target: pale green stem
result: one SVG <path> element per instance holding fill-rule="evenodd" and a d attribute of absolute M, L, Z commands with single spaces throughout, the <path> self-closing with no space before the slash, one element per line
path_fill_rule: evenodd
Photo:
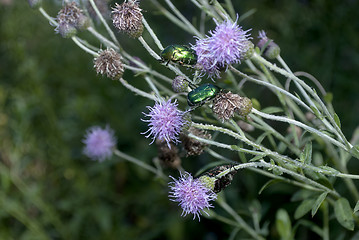
<path fill-rule="evenodd" d="M 162 178 L 166 177 L 165 176 L 155 168 L 144 162 L 137 159 L 122 152 L 116 149 L 115 151 L 114 149 L 114 154 L 119 157 L 124 159 L 141 167 L 161 177 Z"/>
<path fill-rule="evenodd" d="M 95 57 L 96 57 L 100 55 L 98 53 L 93 51 L 84 45 L 79 41 L 77 37 L 72 37 L 71 39 L 82 49 L 86 52 L 91 54 Z"/>
<path fill-rule="evenodd" d="M 104 44 L 108 47 L 112 48 L 116 50 L 118 50 L 121 48 L 119 47 L 102 35 L 96 31 L 93 27 L 89 27 L 89 28 L 86 29 L 91 33 Z"/>
<path fill-rule="evenodd" d="M 161 98 L 161 96 L 157 88 L 153 83 L 151 79 L 150 80 L 149 76 L 146 76 L 144 77 L 146 81 L 150 87 L 154 92 L 157 97 L 157 98 Z"/>
<path fill-rule="evenodd" d="M 89 0 L 90 3 L 92 7 L 95 11 L 100 20 L 105 27 L 107 31 L 112 39 L 117 45 L 117 46 L 121 46 L 120 45 L 116 37 L 115 36 L 115 35 L 100 12 L 97 7 L 94 1 L 95 0 Z"/>
<path fill-rule="evenodd" d="M 55 20 L 55 19 L 49 16 L 45 10 L 41 7 L 40 6 L 39 10 L 44 17 L 49 20 L 50 25 L 54 26 L 58 26 L 58 24 Z"/>
<path fill-rule="evenodd" d="M 254 231 L 237 213 L 233 208 L 226 203 L 222 198 L 218 198 L 216 202 L 228 213 L 232 216 L 247 233 L 255 239 L 264 240 L 266 240 L 265 239 Z"/>
<path fill-rule="evenodd" d="M 317 130 L 302 123 L 295 120 L 284 117 L 267 114 L 259 111 L 254 108 L 252 109 L 252 113 L 262 117 L 268 119 L 276 121 L 284 122 L 295 125 L 304 129 L 322 138 L 327 140 L 335 145 L 344 149 L 346 149 L 345 145 L 344 145 L 336 140 L 325 134 Z"/>
<path fill-rule="evenodd" d="M 231 19 L 231 18 L 224 8 L 222 6 L 217 0 L 213 0 L 214 7 L 217 13 L 221 16 L 223 20 L 230 19 Z M 237 18 L 233 18 L 232 20 L 236 19 Z"/>
<path fill-rule="evenodd" d="M 158 98 L 155 96 L 147 93 L 141 90 L 140 90 L 133 86 L 129 84 L 128 83 L 127 81 L 122 78 L 120 78 L 119 81 L 127 88 L 133 92 L 143 97 L 156 101 L 158 101 Z"/>
<path fill-rule="evenodd" d="M 141 35 L 138 39 L 146 50 L 150 53 L 151 56 L 157 60 L 160 60 L 161 59 L 159 55 L 155 52 L 153 50 L 147 43 L 143 38 Z"/>
<path fill-rule="evenodd" d="M 226 5 L 230 15 L 232 19 L 236 19 L 236 13 L 235 11 L 231 0 L 225 0 Z"/>
<path fill-rule="evenodd" d="M 156 44 L 161 51 L 164 49 L 164 48 L 161 43 L 157 36 L 153 31 L 151 27 L 150 27 L 148 23 L 145 19 L 143 16 L 142 21 L 145 27 L 150 34 L 150 35 L 153 39 Z"/>
<path fill-rule="evenodd" d="M 280 88 L 270 83 L 259 80 L 249 76 L 243 73 L 231 66 L 228 68 L 233 71 L 236 74 L 251 81 L 256 83 L 278 91 L 291 98 L 292 99 L 307 110 L 308 111 L 313 112 L 313 110 L 309 107 L 302 101 L 298 98 L 292 94 L 283 89 Z"/>
<path fill-rule="evenodd" d="M 201 38 L 203 37 L 201 33 L 186 19 L 178 9 L 174 6 L 170 0 L 165 0 L 165 1 L 167 4 L 179 19 L 184 23 L 185 23 L 192 33 L 197 36 Z"/>

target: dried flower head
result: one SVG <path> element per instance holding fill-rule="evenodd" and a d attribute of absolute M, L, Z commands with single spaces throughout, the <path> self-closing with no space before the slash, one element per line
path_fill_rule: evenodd
<path fill-rule="evenodd" d="M 207 172 L 199 178 L 203 183 L 208 188 L 212 189 L 214 193 L 218 193 L 226 188 L 233 180 L 234 175 L 236 174 L 238 170 L 237 170 L 231 165 L 221 165 L 223 166 L 218 166 L 214 168 Z"/>
<path fill-rule="evenodd" d="M 157 140 L 156 143 L 156 144 L 158 148 L 158 157 L 162 165 L 166 167 L 177 168 L 181 166 L 181 159 L 178 155 L 178 148 L 174 145 L 171 142 L 171 148 L 169 148 L 165 142 Z"/>
<path fill-rule="evenodd" d="M 172 89 L 177 93 L 186 92 L 188 89 L 189 84 L 187 80 L 182 76 L 177 76 L 173 79 L 172 84 Z"/>
<path fill-rule="evenodd" d="M 116 145 L 116 139 L 114 136 L 114 131 L 110 128 L 107 126 L 103 130 L 101 127 L 95 126 L 87 130 L 85 137 L 84 136 L 83 142 L 85 145 L 83 152 L 85 155 L 94 160 L 102 161 L 106 159 L 111 157 L 114 149 Z"/>
<path fill-rule="evenodd" d="M 137 38 L 141 36 L 143 31 L 144 26 L 143 28 L 142 20 L 143 16 L 141 12 L 142 10 L 139 6 L 138 2 L 135 0 L 128 0 L 130 1 L 126 1 L 120 5 L 116 3 L 115 8 L 113 8 L 112 15 L 113 25 L 121 32 L 127 33 L 130 37 Z"/>
<path fill-rule="evenodd" d="M 257 45 L 261 50 L 262 51 L 264 56 L 270 59 L 275 59 L 280 53 L 280 48 L 273 40 L 268 38 L 266 35 L 265 31 L 261 30 L 263 31 L 259 31 L 259 35 L 258 38 L 260 39 Z"/>
<path fill-rule="evenodd" d="M 203 210 L 208 216 L 208 213 L 203 209 L 213 207 L 209 202 L 215 200 L 217 196 L 213 191 L 209 189 L 198 179 L 193 178 L 190 173 L 185 172 L 183 175 L 181 172 L 181 177 L 177 180 L 170 176 L 174 181 L 169 183 L 171 190 L 169 196 L 171 201 L 179 202 L 179 206 L 183 209 L 181 216 L 185 216 L 188 214 L 194 214 L 193 220 L 197 216 L 199 220 Z"/>
<path fill-rule="evenodd" d="M 215 98 L 214 97 L 212 110 L 217 116 L 217 117 L 223 121 L 228 120 L 233 117 L 235 112 L 244 117 L 246 117 L 250 112 L 252 108 L 252 104 L 250 99 L 245 97 L 241 97 L 237 94 L 234 94 L 230 92 L 221 92 Z"/>
<path fill-rule="evenodd" d="M 196 44 L 192 47 L 198 56 L 197 63 L 201 69 L 212 77 L 219 77 L 220 70 L 225 69 L 231 64 L 238 63 L 245 58 L 248 58 L 248 53 L 254 45 L 249 41 L 250 37 L 249 30 L 242 30 L 242 28 L 238 26 L 236 22 L 232 23 L 229 19 L 220 24 L 215 20 L 217 25 L 216 29 L 210 32 L 211 36 L 207 36 L 203 39 L 197 39 Z"/>
<path fill-rule="evenodd" d="M 191 156 L 203 154 L 204 148 L 208 145 L 204 143 L 190 137 L 186 134 L 181 134 L 180 137 L 182 144 L 187 153 L 187 156 Z M 188 133 L 190 133 L 201 138 L 210 139 L 211 139 L 211 134 L 210 134 L 203 130 L 192 127 L 190 127 L 188 131 Z"/>
<path fill-rule="evenodd" d="M 141 120 L 145 122 L 149 122 L 149 129 L 144 134 L 148 133 L 147 138 L 151 136 L 153 140 L 151 143 L 151 145 L 156 138 L 161 141 L 166 141 L 169 148 L 171 149 L 170 142 L 177 144 L 179 141 L 178 136 L 186 122 L 183 117 L 185 113 L 181 111 L 176 107 L 178 106 L 177 102 L 171 102 L 171 98 L 167 101 L 163 101 L 155 103 L 154 107 L 147 106 L 150 112 L 148 113 L 142 113 L 146 116 L 151 118 L 147 120 Z"/>
<path fill-rule="evenodd" d="M 69 2 L 71 3 L 66 3 L 63 7 L 58 13 L 57 18 L 58 25 L 55 29 L 55 33 L 60 33 L 62 37 L 67 38 L 71 37 L 75 35 L 77 31 L 75 30 L 82 30 L 86 28 L 90 25 L 90 20 L 85 16 L 80 8 L 78 8 L 77 4 L 74 2 Z"/>
<path fill-rule="evenodd" d="M 97 73 L 98 74 L 105 75 L 110 78 L 114 80 L 118 79 L 123 76 L 124 68 L 122 61 L 121 60 L 121 55 L 113 49 L 111 47 L 110 49 L 102 50 L 99 52 L 99 56 L 94 59 L 94 67 Z"/>

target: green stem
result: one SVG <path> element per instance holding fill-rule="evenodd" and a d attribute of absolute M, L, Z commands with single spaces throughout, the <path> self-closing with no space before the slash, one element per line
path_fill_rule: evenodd
<path fill-rule="evenodd" d="M 151 27 L 150 27 L 148 23 L 145 19 L 143 16 L 142 21 L 145 27 L 150 34 L 150 35 L 153 39 L 156 44 L 161 51 L 164 49 L 164 48 L 161 43 L 157 36 L 153 31 Z"/>
<path fill-rule="evenodd" d="M 147 93 L 141 90 L 140 90 L 133 86 L 129 84 L 128 83 L 127 81 L 122 78 L 120 78 L 119 81 L 127 88 L 133 92 L 143 97 L 156 101 L 158 101 L 158 98 L 155 96 Z"/>
<path fill-rule="evenodd" d="M 72 37 L 71 39 L 82 49 L 86 52 L 89 53 L 95 57 L 99 56 L 99 54 L 98 53 L 93 51 L 84 45 L 79 41 L 77 37 Z"/>

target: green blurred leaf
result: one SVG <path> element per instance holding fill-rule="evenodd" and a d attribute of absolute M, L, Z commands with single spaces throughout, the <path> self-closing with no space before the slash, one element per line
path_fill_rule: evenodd
<path fill-rule="evenodd" d="M 333 98 L 333 94 L 329 92 L 327 92 L 327 93 L 324 97 L 325 102 L 330 103 L 332 103 Z"/>
<path fill-rule="evenodd" d="M 359 159 L 359 146 L 355 146 L 351 148 L 350 153 L 358 159 Z"/>
<path fill-rule="evenodd" d="M 315 199 L 306 199 L 298 206 L 294 214 L 294 218 L 297 219 L 301 218 L 302 217 L 312 209 L 314 202 L 315 204 Z"/>
<path fill-rule="evenodd" d="M 359 200 L 358 200 L 354 208 L 353 214 L 354 213 L 356 213 L 359 209 Z"/>
<path fill-rule="evenodd" d="M 334 205 L 334 209 L 335 215 L 339 223 L 344 227 L 349 230 L 354 230 L 354 223 L 353 212 L 347 199 L 345 198 L 341 198 L 337 200 Z"/>
<path fill-rule="evenodd" d="M 300 160 L 305 163 L 307 164 L 311 164 L 312 158 L 312 142 L 308 142 L 305 147 L 303 151 L 301 152 L 300 156 Z"/>
<path fill-rule="evenodd" d="M 265 113 L 270 114 L 276 113 L 283 112 L 283 109 L 279 107 L 270 106 L 272 107 L 267 107 L 261 110 L 261 111 Z"/>
<path fill-rule="evenodd" d="M 288 240 L 292 239 L 292 230 L 291 221 L 289 216 L 286 210 L 282 209 L 279 209 L 276 214 L 276 228 L 282 240 Z"/>
<path fill-rule="evenodd" d="M 274 179 L 270 180 L 262 186 L 263 187 L 259 190 L 258 194 L 261 194 L 263 190 L 264 190 L 274 184 L 281 182 L 283 182 L 283 180 L 277 179 Z"/>
<path fill-rule="evenodd" d="M 321 205 L 326 198 L 326 197 L 328 193 L 329 192 L 325 192 L 321 194 L 316 200 L 312 208 L 311 214 L 313 218 L 313 216 L 314 216 Z"/>

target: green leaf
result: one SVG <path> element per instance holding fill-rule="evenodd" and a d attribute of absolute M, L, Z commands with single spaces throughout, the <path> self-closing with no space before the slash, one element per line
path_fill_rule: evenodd
<path fill-rule="evenodd" d="M 300 160 L 305 163 L 307 164 L 311 164 L 312 158 L 312 142 L 308 142 L 305 147 L 303 151 L 300 155 Z"/>
<path fill-rule="evenodd" d="M 276 113 L 283 112 L 283 109 L 278 107 L 270 106 L 272 107 L 267 107 L 261 110 L 261 111 L 265 113 L 270 114 Z"/>
<path fill-rule="evenodd" d="M 354 230 L 354 223 L 353 212 L 347 199 L 343 198 L 339 198 L 335 203 L 334 205 L 334 209 L 335 215 L 339 223 L 344 227 L 349 230 Z"/>
<path fill-rule="evenodd" d="M 335 112 L 334 114 L 334 118 L 335 122 L 340 129 L 341 127 L 341 125 L 340 120 L 337 114 Z"/>
<path fill-rule="evenodd" d="M 324 100 L 328 103 L 331 103 L 333 99 L 333 94 L 329 92 L 324 96 Z"/>
<path fill-rule="evenodd" d="M 274 179 L 270 180 L 262 186 L 263 187 L 259 190 L 258 194 L 261 194 L 263 190 L 264 190 L 270 186 L 279 182 L 283 182 L 282 180 L 278 179 Z"/>
<path fill-rule="evenodd" d="M 319 118 L 321 120 L 323 120 L 323 118 L 322 114 L 317 110 L 318 109 L 313 106 L 310 106 L 310 107 L 312 110 L 315 116 Z"/>
<path fill-rule="evenodd" d="M 328 174 L 335 176 L 339 174 L 340 172 L 337 170 L 328 166 L 320 166 L 318 167 L 324 171 L 321 173 Z"/>
<path fill-rule="evenodd" d="M 292 239 L 291 237 L 292 233 L 292 229 L 291 222 L 290 218 L 287 212 L 283 209 L 279 209 L 276 214 L 276 228 L 281 238 L 281 239 L 286 240 Z"/>
<path fill-rule="evenodd" d="M 316 200 L 312 208 L 311 214 L 313 218 L 313 216 L 314 216 L 321 205 L 325 199 L 328 193 L 329 192 L 323 192 Z"/>
<path fill-rule="evenodd" d="M 302 217 L 312 209 L 314 202 L 315 204 L 315 199 L 306 199 L 298 206 L 294 214 L 294 218 L 297 219 L 301 218 Z"/>
<path fill-rule="evenodd" d="M 354 208 L 353 214 L 354 213 L 356 213 L 359 209 L 359 200 L 358 200 Z"/>

